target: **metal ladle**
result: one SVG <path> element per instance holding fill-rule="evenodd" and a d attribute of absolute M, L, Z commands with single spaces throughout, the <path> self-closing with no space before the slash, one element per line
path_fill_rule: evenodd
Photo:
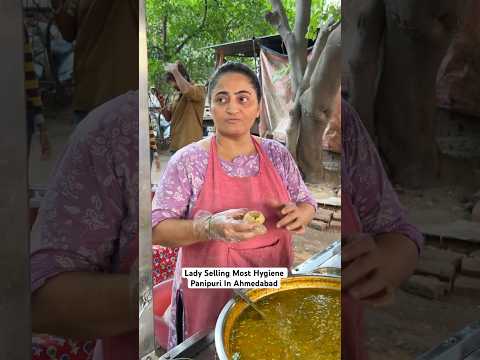
<path fill-rule="evenodd" d="M 243 292 L 239 289 L 233 289 L 234 293 L 244 300 L 247 304 L 253 308 L 262 318 L 264 320 L 266 320 L 266 316 L 256 305 L 248 296 L 247 294 Z"/>

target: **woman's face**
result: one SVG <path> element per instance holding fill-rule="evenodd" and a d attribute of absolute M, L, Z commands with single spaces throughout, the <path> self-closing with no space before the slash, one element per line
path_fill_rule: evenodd
<path fill-rule="evenodd" d="M 256 92 L 248 77 L 242 74 L 236 73 L 226 73 L 220 77 L 211 95 L 211 114 L 217 130 L 221 135 L 232 136 L 241 136 L 250 133 L 250 130 L 255 120 L 259 115 L 260 109 L 260 105 L 258 101 Z"/>

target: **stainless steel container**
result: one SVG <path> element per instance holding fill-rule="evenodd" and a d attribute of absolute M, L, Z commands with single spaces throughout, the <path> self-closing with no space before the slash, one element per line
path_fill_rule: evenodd
<path fill-rule="evenodd" d="M 296 289 L 314 288 L 327 289 L 331 289 L 341 292 L 341 282 L 338 273 L 331 273 L 324 271 L 324 275 L 296 275 L 283 279 L 279 289 L 272 288 L 266 289 L 251 289 L 246 292 L 251 300 L 255 302 L 274 293 Z M 233 298 L 223 308 L 217 320 L 215 330 L 215 346 L 217 354 L 220 360 L 231 360 L 230 338 L 232 330 L 236 321 L 240 315 L 248 306 L 244 301 L 238 298 Z"/>

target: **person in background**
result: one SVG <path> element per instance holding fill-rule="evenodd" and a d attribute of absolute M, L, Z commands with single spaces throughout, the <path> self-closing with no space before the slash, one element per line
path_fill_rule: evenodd
<path fill-rule="evenodd" d="M 342 360 L 364 360 L 368 358 L 364 333 L 363 312 L 363 305 L 380 305 L 388 303 L 393 299 L 394 292 L 414 271 L 424 239 L 418 229 L 407 221 L 406 215 L 386 174 L 375 146 L 354 109 L 345 101 L 341 102 L 342 138 L 342 161 L 341 172 L 342 190 L 341 194 L 342 208 Z"/>
<path fill-rule="evenodd" d="M 170 106 L 167 109 L 163 96 L 159 98 L 161 106 L 164 110 L 161 112 L 168 122 L 170 120 L 170 135 L 171 139 L 170 152 L 173 153 L 185 146 L 200 140 L 203 138 L 203 117 L 205 98 L 205 90 L 203 86 L 193 84 L 185 67 L 180 61 L 173 64 L 168 64 L 164 67 L 166 72 L 165 78 L 166 82 L 177 92 Z"/>
<path fill-rule="evenodd" d="M 155 133 L 155 125 L 153 121 L 154 121 L 150 115 L 149 122 L 149 135 L 150 157 L 150 166 L 155 161 L 156 166 L 159 170 L 160 166 L 160 160 L 158 152 L 157 139 L 157 137 Z"/>
<path fill-rule="evenodd" d="M 111 99 L 129 91 L 138 89 L 138 71 L 131 71 L 138 68 L 138 56 L 130 56 L 138 51 L 138 0 L 125 0 L 121 1 L 107 0 L 51 0 L 55 13 L 55 22 L 65 41 L 75 42 L 74 55 L 74 75 L 73 121 L 76 125 L 93 109 Z"/>
<path fill-rule="evenodd" d="M 27 153 L 29 158 L 33 134 L 34 134 L 37 130 L 40 136 L 41 154 L 42 159 L 47 159 L 50 155 L 50 144 L 47 129 L 43 112 L 43 106 L 38 79 L 34 70 L 32 46 L 28 32 L 24 25 L 24 62 L 25 82 L 26 104 L 27 128 Z"/>

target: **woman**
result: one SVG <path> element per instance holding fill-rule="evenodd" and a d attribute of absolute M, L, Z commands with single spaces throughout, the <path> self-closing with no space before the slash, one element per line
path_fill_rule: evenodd
<path fill-rule="evenodd" d="M 231 289 L 188 289 L 185 279 L 181 279 L 181 268 L 189 267 L 290 267 L 293 259 L 291 233 L 301 233 L 314 216 L 316 204 L 303 182 L 293 159 L 285 148 L 276 142 L 251 136 L 250 129 L 260 111 L 261 89 L 256 75 L 245 65 L 237 63 L 228 63 L 217 69 L 209 83 L 208 99 L 216 129 L 216 135 L 185 147 L 174 155 L 168 164 L 153 201 L 153 244 L 180 248 L 174 280 L 170 325 L 169 348 L 199 331 L 213 328 L 221 308 L 232 296 Z M 266 218 L 266 234 L 260 228 L 233 219 L 244 213 L 246 208 L 262 211 Z"/>
<path fill-rule="evenodd" d="M 367 360 L 367 352 L 364 345 L 362 311 L 363 304 L 381 305 L 390 301 L 394 291 L 414 270 L 423 239 L 418 230 L 406 221 L 405 214 L 386 175 L 375 147 L 356 113 L 346 102 L 342 102 L 342 242 L 342 359 L 353 360 Z"/>
<path fill-rule="evenodd" d="M 134 263 L 138 256 L 138 92 L 129 92 L 110 101 L 92 111 L 76 129 L 56 167 L 32 232 L 31 247 L 32 331 L 41 334 L 46 333 L 76 340 L 97 339 L 95 360 L 130 360 L 138 357 L 138 263 Z M 38 356 L 50 356 L 52 351 L 63 360 L 63 346 L 56 347 L 50 342 L 54 348 Z M 91 341 L 86 343 L 85 352 L 91 352 Z M 68 340 L 77 347 L 79 343 Z M 36 347 L 34 354 L 42 350 Z"/>

